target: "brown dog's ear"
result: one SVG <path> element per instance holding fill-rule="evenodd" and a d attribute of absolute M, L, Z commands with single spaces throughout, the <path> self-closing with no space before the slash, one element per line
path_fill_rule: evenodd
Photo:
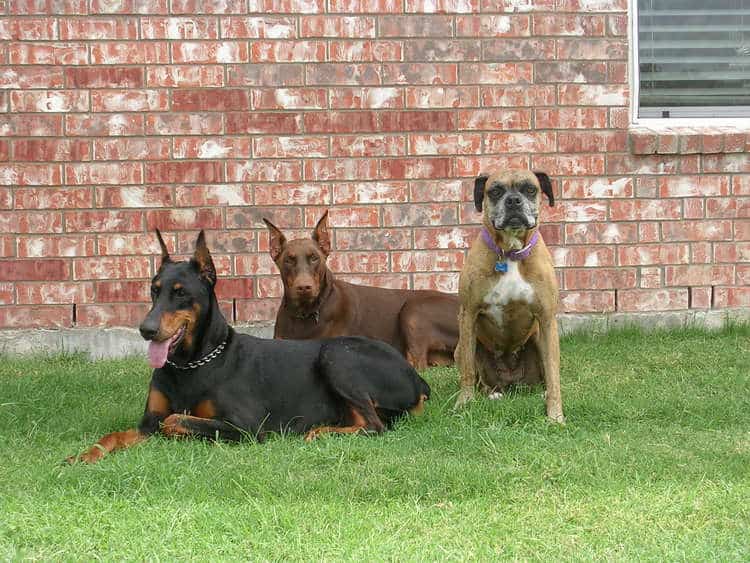
<path fill-rule="evenodd" d="M 156 233 L 161 249 L 161 265 L 171 261 L 167 247 L 164 241 L 159 229 L 157 227 Z"/>
<path fill-rule="evenodd" d="M 195 264 L 199 271 L 201 276 L 209 282 L 211 286 L 215 285 L 217 278 L 215 267 L 208 248 L 205 241 L 205 235 L 203 230 L 201 230 L 197 238 L 194 254 L 191 261 Z"/>
<path fill-rule="evenodd" d="M 540 183 L 541 191 L 547 196 L 550 206 L 554 206 L 554 196 L 553 192 L 552 185 L 550 178 L 546 173 L 542 172 L 534 172 L 535 175 Z"/>
<path fill-rule="evenodd" d="M 269 244 L 269 253 L 274 261 L 275 263 L 281 254 L 286 243 L 286 238 L 281 231 L 272 223 L 267 218 L 262 218 L 267 227 L 270 235 Z"/>
<path fill-rule="evenodd" d="M 326 210 L 318 222 L 312 234 L 312 239 L 317 242 L 318 245 L 325 256 L 329 256 L 331 249 L 331 242 L 327 219 L 328 219 L 328 210 Z"/>
<path fill-rule="evenodd" d="M 482 204 L 484 196 L 484 192 L 485 186 L 489 176 L 487 175 L 480 175 L 475 179 L 474 186 L 474 197 L 475 207 L 477 211 L 482 212 Z"/>

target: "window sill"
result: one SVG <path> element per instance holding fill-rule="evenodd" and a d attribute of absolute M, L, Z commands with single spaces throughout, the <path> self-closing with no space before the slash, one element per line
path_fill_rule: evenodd
<path fill-rule="evenodd" d="M 693 120 L 692 124 L 663 123 L 666 120 L 656 120 L 652 123 L 640 122 L 631 126 L 628 131 L 630 153 L 638 155 L 669 154 L 700 154 L 739 153 L 750 152 L 750 121 L 742 119 L 735 125 L 727 125 L 708 122 L 704 124 Z"/>

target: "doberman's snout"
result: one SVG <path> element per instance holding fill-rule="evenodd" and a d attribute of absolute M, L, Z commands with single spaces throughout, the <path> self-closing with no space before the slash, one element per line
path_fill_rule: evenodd
<path fill-rule="evenodd" d="M 156 337 L 159 330 L 159 325 L 155 322 L 151 321 L 150 319 L 146 319 L 140 326 L 139 329 L 141 336 L 146 340 L 151 340 Z"/>
<path fill-rule="evenodd" d="M 310 284 L 299 284 L 295 286 L 295 288 L 297 292 L 302 294 L 311 293 L 312 291 L 312 285 Z"/>

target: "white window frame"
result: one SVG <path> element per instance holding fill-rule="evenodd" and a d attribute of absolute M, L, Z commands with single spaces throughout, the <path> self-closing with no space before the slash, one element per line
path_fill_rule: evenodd
<path fill-rule="evenodd" d="M 707 127 L 725 127 L 738 128 L 750 130 L 750 110 L 745 106 L 734 108 L 725 108 L 730 115 L 718 117 L 671 117 L 667 118 L 659 117 L 639 117 L 639 97 L 640 93 L 638 29 L 637 4 L 639 0 L 628 0 L 628 15 L 629 29 L 628 38 L 630 46 L 628 60 L 630 83 L 630 120 L 632 125 L 669 128 L 680 127 L 690 127 L 694 128 Z M 734 117 L 730 116 L 736 111 L 738 114 Z"/>

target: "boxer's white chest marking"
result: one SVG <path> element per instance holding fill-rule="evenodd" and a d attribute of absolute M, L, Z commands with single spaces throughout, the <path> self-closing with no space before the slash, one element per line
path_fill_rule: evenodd
<path fill-rule="evenodd" d="M 486 314 L 492 318 L 498 326 L 501 326 L 503 321 L 503 311 L 506 305 L 512 302 L 524 302 L 531 304 L 534 298 L 534 292 L 533 288 L 521 275 L 518 266 L 518 262 L 512 260 L 508 260 L 508 271 L 499 277 L 498 281 L 485 296 L 484 301 L 487 306 Z"/>

